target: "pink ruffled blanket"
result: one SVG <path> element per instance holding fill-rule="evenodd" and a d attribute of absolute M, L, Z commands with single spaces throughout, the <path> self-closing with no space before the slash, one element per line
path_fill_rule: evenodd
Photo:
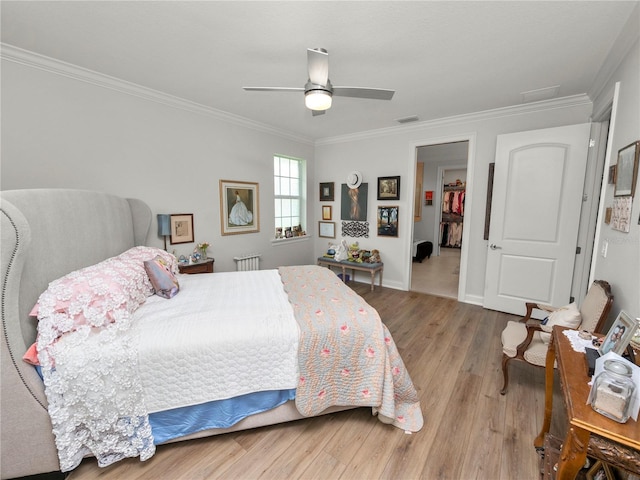
<path fill-rule="evenodd" d="M 389 332 L 376 311 L 328 269 L 316 266 L 279 267 L 279 272 L 300 328 L 299 355 L 298 359 L 300 374 L 296 395 L 296 405 L 301 414 L 308 416 L 317 415 L 330 406 L 371 406 L 382 422 L 390 423 L 406 431 L 419 431 L 424 424 L 417 393 Z"/>

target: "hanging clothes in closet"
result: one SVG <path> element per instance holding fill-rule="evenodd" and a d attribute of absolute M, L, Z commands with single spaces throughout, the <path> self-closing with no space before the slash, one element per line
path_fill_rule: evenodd
<path fill-rule="evenodd" d="M 444 187 L 442 205 L 442 220 L 440 226 L 440 246 L 447 247 L 460 248 L 462 244 L 462 237 L 464 210 L 465 192 L 465 187 L 458 185 L 454 186 L 448 185 Z"/>

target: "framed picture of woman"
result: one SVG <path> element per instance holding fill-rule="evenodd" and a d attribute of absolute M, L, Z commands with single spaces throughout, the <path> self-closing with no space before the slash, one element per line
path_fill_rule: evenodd
<path fill-rule="evenodd" d="M 221 234 L 226 235 L 252 233 L 259 232 L 259 188 L 258 183 L 224 180 L 220 180 Z"/>

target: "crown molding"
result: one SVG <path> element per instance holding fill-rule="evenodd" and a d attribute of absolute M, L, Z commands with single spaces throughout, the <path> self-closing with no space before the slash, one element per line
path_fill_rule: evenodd
<path fill-rule="evenodd" d="M 460 115 L 390 127 L 351 134 L 324 138 L 316 140 L 315 146 L 334 144 L 376 138 L 388 135 L 394 135 L 455 124 L 461 124 L 495 119 L 499 118 L 533 113 L 543 111 L 575 107 L 585 105 L 592 105 L 592 101 L 586 93 L 559 98 L 500 108 Z"/>
<path fill-rule="evenodd" d="M 310 145 L 315 144 L 311 138 L 305 137 L 236 115 L 146 87 L 114 77 L 110 76 L 13 46 L 5 43 L 0 43 L 0 58 L 8 61 L 91 84 L 95 86 L 112 90 L 149 101 L 210 117 L 230 124 L 281 137 L 298 142 Z"/>

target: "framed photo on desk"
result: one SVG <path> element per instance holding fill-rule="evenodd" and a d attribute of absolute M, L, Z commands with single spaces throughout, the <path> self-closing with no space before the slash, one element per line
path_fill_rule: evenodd
<path fill-rule="evenodd" d="M 635 331 L 637 324 L 625 311 L 621 310 L 618 316 L 608 332 L 602 344 L 598 349 L 601 356 L 611 351 L 617 354 L 622 355 L 626 349 Z"/>

